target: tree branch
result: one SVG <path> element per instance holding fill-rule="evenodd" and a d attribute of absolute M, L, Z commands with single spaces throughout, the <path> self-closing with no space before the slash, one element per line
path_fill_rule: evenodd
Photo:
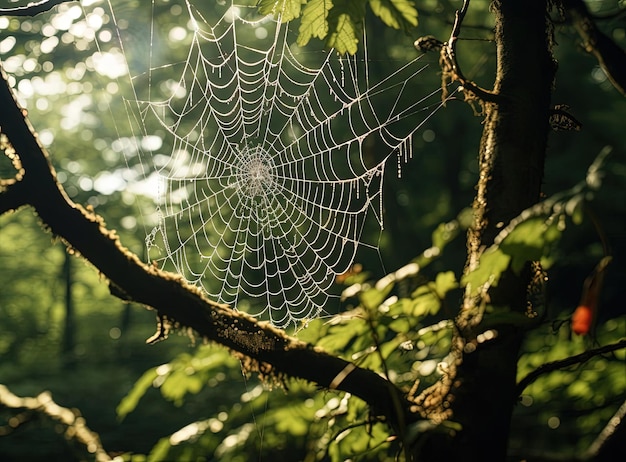
<path fill-rule="evenodd" d="M 40 1 L 28 3 L 27 5 L 23 6 L 7 8 L 0 8 L 0 16 L 34 16 L 40 13 L 51 10 L 53 7 L 62 3 L 67 3 L 76 1 L 78 0 L 40 0 Z"/>
<path fill-rule="evenodd" d="M 84 419 L 73 410 L 60 406 L 54 402 L 49 392 L 44 392 L 35 397 L 20 397 L 14 394 L 5 386 L 0 383 L 0 405 L 10 409 L 28 409 L 46 415 L 67 427 L 66 437 L 77 441 L 84 445 L 89 453 L 94 454 L 96 462 L 108 462 L 112 460 L 105 451 L 99 438 L 98 434 L 89 429 L 85 423 Z"/>
<path fill-rule="evenodd" d="M 621 48 L 609 37 L 601 31 L 599 29 L 583 0 L 564 0 L 563 5 L 567 14 L 568 18 L 572 23 L 583 41 L 583 45 L 586 51 L 590 53 L 597 59 L 598 63 L 605 73 L 613 85 L 622 95 L 626 96 L 626 52 Z"/>
<path fill-rule="evenodd" d="M 543 364 L 520 380 L 516 389 L 516 398 L 520 396 L 525 389 L 542 375 L 553 371 L 563 369 L 578 364 L 586 362 L 596 356 L 621 349 L 626 348 L 626 339 L 619 340 L 619 342 L 588 350 L 580 354 L 563 359 Z"/>
<path fill-rule="evenodd" d="M 469 0 L 465 0 L 461 9 L 456 11 L 454 25 L 448 42 L 441 48 L 440 57 L 440 64 L 443 70 L 444 88 L 447 81 L 456 81 L 460 82 L 464 89 L 472 93 L 477 97 L 485 102 L 497 102 L 500 96 L 494 92 L 484 89 L 465 77 L 461 70 L 456 57 L 456 45 L 461 30 L 461 26 L 469 5 Z"/>
<path fill-rule="evenodd" d="M 168 326 L 178 326 L 191 328 L 205 339 L 216 342 L 243 356 L 247 367 L 258 370 L 262 375 L 280 377 L 287 376 L 305 379 L 326 388 L 334 388 L 352 393 L 367 402 L 377 414 L 386 416 L 392 426 L 399 430 L 420 417 L 411 410 L 411 404 L 401 390 L 373 371 L 362 369 L 289 336 L 269 323 L 260 322 L 246 314 L 208 300 L 198 288 L 189 285 L 178 275 L 162 271 L 151 265 L 147 265 L 122 245 L 115 232 L 107 229 L 102 218 L 71 201 L 59 183 L 46 151 L 39 143 L 33 129 L 15 100 L 3 70 L 0 86 L 0 125 L 18 154 L 24 170 L 23 183 L 24 202 L 31 205 L 51 232 L 64 240 L 67 246 L 77 251 L 97 268 L 108 280 L 113 294 L 127 301 L 134 301 L 154 308 L 162 321 L 163 329 L 155 338 L 166 336 Z"/>
<path fill-rule="evenodd" d="M 600 461 L 612 460 L 612 458 L 615 454 L 624 453 L 624 436 L 626 436 L 626 400 L 616 412 L 585 453 L 585 458 L 589 460 Z"/>

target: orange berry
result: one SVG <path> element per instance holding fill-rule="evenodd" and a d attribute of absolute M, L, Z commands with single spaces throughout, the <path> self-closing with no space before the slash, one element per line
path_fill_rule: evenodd
<path fill-rule="evenodd" d="M 583 305 L 579 305 L 576 309 L 572 316 L 571 321 L 571 328 L 574 333 L 578 335 L 586 335 L 590 330 L 593 318 L 593 314 L 592 310 L 589 306 Z"/>

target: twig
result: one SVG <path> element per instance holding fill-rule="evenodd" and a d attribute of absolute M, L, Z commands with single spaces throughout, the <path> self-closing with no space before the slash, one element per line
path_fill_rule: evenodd
<path fill-rule="evenodd" d="M 623 339 L 618 342 L 586 351 L 580 354 L 563 359 L 543 364 L 520 380 L 516 388 L 516 398 L 532 383 L 540 377 L 540 376 L 553 371 L 563 369 L 578 364 L 586 362 L 596 356 L 621 349 L 626 348 L 626 339 Z"/>
<path fill-rule="evenodd" d="M 41 0 L 39 1 L 26 4 L 28 5 L 8 8 L 0 8 L 0 16 L 34 16 L 40 13 L 51 10 L 53 7 L 62 3 L 72 2 L 78 0 Z"/>
<path fill-rule="evenodd" d="M 54 420 L 59 422 L 67 427 L 66 437 L 77 441 L 84 445 L 89 453 L 94 454 L 96 462 L 108 462 L 112 460 L 105 451 L 98 435 L 87 427 L 83 418 L 70 409 L 62 407 L 55 403 L 49 392 L 44 392 L 35 397 L 20 397 L 14 394 L 4 385 L 0 384 L 0 405 L 10 409 L 26 409 L 40 413 L 48 416 Z"/>
<path fill-rule="evenodd" d="M 623 431 L 624 425 L 626 425 L 626 400 L 616 412 L 585 453 L 587 459 L 597 458 L 597 457 L 603 450 L 610 454 L 611 450 L 608 450 L 607 445 L 612 439 L 617 438 L 616 434 L 621 426 Z"/>
<path fill-rule="evenodd" d="M 465 77 L 462 72 L 458 63 L 456 55 L 456 46 L 459 36 L 463 20 L 467 12 L 469 5 L 469 0 L 464 0 L 461 10 L 457 10 L 455 16 L 455 20 L 449 40 L 441 49 L 440 56 L 440 64 L 442 67 L 444 80 L 459 81 L 464 89 L 472 93 L 480 99 L 486 102 L 498 102 L 500 95 L 489 90 L 484 89 Z"/>
<path fill-rule="evenodd" d="M 563 5 L 567 13 L 567 18 L 574 26 L 583 42 L 583 46 L 586 51 L 594 56 L 612 84 L 622 95 L 626 96 L 626 53 L 615 41 L 605 34 L 598 28 L 585 3 L 581 0 L 565 0 Z"/>

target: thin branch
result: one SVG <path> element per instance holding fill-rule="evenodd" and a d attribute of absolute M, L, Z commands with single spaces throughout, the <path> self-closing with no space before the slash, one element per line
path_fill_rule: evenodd
<path fill-rule="evenodd" d="M 489 90 L 484 89 L 465 77 L 461 70 L 457 60 L 456 51 L 456 45 L 461 30 L 461 26 L 469 5 L 469 0 L 464 0 L 461 10 L 457 10 L 455 16 L 455 20 L 449 40 L 441 49 L 440 56 L 440 64 L 442 68 L 444 79 L 454 81 L 460 82 L 464 89 L 470 92 L 483 101 L 488 102 L 498 102 L 500 95 Z"/>
<path fill-rule="evenodd" d="M 520 380 L 516 388 L 516 397 L 520 396 L 525 389 L 542 375 L 553 371 L 563 369 L 578 364 L 586 362 L 596 356 L 621 349 L 626 348 L 626 339 L 623 339 L 618 342 L 586 351 L 580 354 L 563 359 L 543 364 Z"/>
<path fill-rule="evenodd" d="M 51 10 L 53 7 L 63 3 L 67 3 L 76 1 L 78 0 L 41 0 L 39 1 L 26 4 L 28 5 L 8 8 L 0 8 L 0 16 L 34 16 L 40 13 Z"/>
<path fill-rule="evenodd" d="M 94 455 L 97 462 L 108 462 L 112 460 L 105 451 L 98 435 L 87 427 L 84 419 L 73 410 L 58 405 L 52 398 L 49 392 L 44 392 L 35 397 L 20 397 L 14 394 L 4 385 L 0 384 L 0 405 L 10 409 L 26 409 L 43 414 L 60 423 L 67 427 L 66 437 L 70 439 L 75 440 L 84 445 L 89 453 Z"/>
<path fill-rule="evenodd" d="M 618 434 L 621 430 L 622 436 L 621 435 L 622 442 L 626 426 L 626 400 L 616 412 L 585 453 L 586 458 L 590 460 L 600 459 L 597 457 L 602 453 L 609 456 L 612 454 L 620 453 L 621 451 L 616 451 L 617 448 L 609 448 L 609 445 L 615 444 L 615 442 L 619 440 Z"/>
<path fill-rule="evenodd" d="M 437 10 L 431 10 L 427 9 L 422 6 L 419 11 L 419 15 L 423 18 L 434 18 L 441 22 L 443 25 L 452 26 L 454 25 L 454 21 L 451 19 L 451 15 L 447 15 L 447 10 L 450 9 L 456 12 L 456 7 L 449 5 L 445 7 L 446 12 L 444 17 L 442 17 L 442 12 Z M 487 32 L 493 32 L 493 27 L 482 24 L 468 24 L 466 22 L 463 26 L 464 29 L 470 29 Z"/>
<path fill-rule="evenodd" d="M 608 36 L 599 29 L 583 0 L 565 0 L 563 3 L 567 16 L 577 31 L 583 42 L 583 45 L 586 51 L 594 56 L 612 84 L 622 95 L 626 96 L 626 52 L 621 48 Z"/>
<path fill-rule="evenodd" d="M 540 450 L 529 448 L 519 448 L 510 452 L 509 456 L 511 460 L 525 460 L 535 462 L 579 462 L 610 461 L 614 460 L 614 454 L 624 454 L 624 433 L 626 433 L 626 402 L 624 402 L 612 417 L 587 450 L 583 452 L 572 453 L 550 452 L 544 449 Z"/>
<path fill-rule="evenodd" d="M 123 246 L 115 232 L 107 229 L 102 218 L 71 201 L 58 181 L 45 149 L 39 142 L 34 130 L 16 101 L 5 75 L 0 66 L 2 78 L 0 84 L 0 125 L 18 154 L 24 170 L 23 183 L 24 202 L 32 205 L 47 228 L 94 265 L 108 280 L 112 293 L 126 301 L 133 301 L 155 308 L 165 328 L 157 337 L 162 338 L 170 326 L 191 328 L 204 339 L 218 343 L 237 353 L 244 361 L 245 366 L 267 376 L 301 378 L 327 388 L 332 385 L 337 389 L 349 392 L 361 398 L 373 408 L 373 412 L 385 415 L 394 427 L 415 421 L 421 416 L 411 411 L 411 404 L 400 389 L 373 371 L 356 367 L 346 374 L 349 362 L 326 353 L 286 334 L 268 323 L 260 322 L 250 316 L 209 300 L 199 289 L 186 283 L 181 276 L 163 271 L 142 262 L 138 257 Z M 346 376 L 339 380 L 335 379 L 343 372 Z"/>

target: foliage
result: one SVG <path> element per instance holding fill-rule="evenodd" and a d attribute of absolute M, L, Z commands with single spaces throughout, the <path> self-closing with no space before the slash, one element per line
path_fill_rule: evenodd
<path fill-rule="evenodd" d="M 607 147 L 598 156 L 587 172 L 586 179 L 567 191 L 555 195 L 525 211 L 500 232 L 492 246 L 484 251 L 477 268 L 464 276 L 461 282 L 477 296 L 485 285 L 497 286 L 501 274 L 510 267 L 518 274 L 530 260 L 541 262 L 543 269 L 549 269 L 552 262 L 552 252 L 569 223 L 581 224 L 583 217 L 583 209 L 585 202 L 593 199 L 593 192 L 600 187 L 602 180 L 602 165 L 607 155 L 612 151 Z"/>
<path fill-rule="evenodd" d="M 298 334 L 301 339 L 384 375 L 408 392 L 419 393 L 442 378 L 454 328 L 452 321 L 464 288 L 469 285 L 479 295 L 484 284 L 495 285 L 507 267 L 519 271 L 527 260 L 541 260 L 549 275 L 547 304 L 535 306 L 537 317 L 511 317 L 486 303 L 483 329 L 503 322 L 531 329 L 519 362 L 519 380 L 541 364 L 585 351 L 593 341 L 603 345 L 621 339 L 626 329 L 623 306 L 625 276 L 617 269 L 626 255 L 623 239 L 626 165 L 622 148 L 624 101 L 614 97 L 606 77 L 570 43 L 569 29 L 559 28 L 558 58 L 562 65 L 555 98 L 565 99 L 583 121 L 583 132 L 554 134 L 547 160 L 546 200 L 503 229 L 498 242 L 484 252 L 478 270 L 461 278 L 465 255 L 463 238 L 476 172 L 474 162 L 478 120 L 467 106 L 452 101 L 443 116 L 430 121 L 415 147 L 417 154 L 399 178 L 387 178 L 386 229 L 379 242 L 388 271 L 380 271 L 373 260 L 362 261 L 366 271 L 346 276 L 342 313 L 334 318 L 312 320 Z M 178 337 L 148 348 L 142 344 L 153 328 L 153 314 L 137 310 L 130 313 L 104 289 L 93 269 L 76 261 L 72 289 L 76 310 L 75 370 L 63 369 L 61 347 L 66 318 L 62 273 L 65 251 L 61 243 L 50 241 L 27 209 L 0 219 L 0 316 L 0 379 L 18 392 L 32 395 L 49 388 L 62 404 L 80 408 L 93 429 L 100 432 L 105 447 L 124 454 L 125 460 L 187 460 L 246 460 L 280 458 L 315 460 L 386 460 L 401 453 L 402 443 L 360 400 L 345 393 L 315 390 L 313 385 L 290 381 L 270 387 L 242 374 L 239 362 L 224 350 L 208 345 L 191 347 L 188 337 Z M 127 136 L 113 123 L 126 88 L 94 63 L 94 37 L 79 34 L 80 28 L 57 29 L 51 36 L 72 35 L 52 47 L 44 28 L 72 7 L 64 5 L 56 12 L 30 19 L 2 21 L 1 56 L 42 140 L 50 147 L 64 186 L 76 201 L 92 205 L 120 233 L 125 244 L 142 254 L 141 224 L 135 217 L 137 208 L 151 207 L 151 199 L 129 192 L 125 185 L 106 190 L 107 172 L 119 170 L 132 177 L 134 164 L 125 165 L 116 146 Z M 545 375 L 524 390 L 513 421 L 511 453 L 525 458 L 529 452 L 556 451 L 567 457 L 585 450 L 624 399 L 623 350 L 575 367 Z M 260 11 L 280 15 L 284 21 L 299 18 L 300 46 L 318 38 L 342 52 L 353 53 L 360 44 L 356 38 L 366 15 L 365 2 L 354 0 L 260 1 Z M 376 59 L 406 59 L 415 36 L 431 32 L 442 38 L 449 32 L 439 19 L 453 16 L 444 3 L 426 1 L 420 8 L 420 29 L 409 38 L 379 24 L 406 31 L 417 25 L 417 12 L 411 1 L 373 0 L 367 3 L 380 24 L 366 23 L 375 35 L 369 50 Z M 583 280 L 604 254 L 603 239 L 608 240 L 616 263 L 609 270 L 594 339 L 571 336 L 568 321 L 580 295 Z M 50 425 L 29 436 L 41 442 L 38 448 L 2 423 L 3 439 L 0 456 L 70 460 Z M 475 64 L 471 77 L 481 81 L 492 67 L 489 35 L 476 30 L 466 34 L 480 41 L 461 41 L 459 48 L 465 64 Z M 581 184 L 585 170 L 604 144 L 616 147 L 600 169 L 594 163 Z M 167 8 L 158 17 L 173 28 L 176 18 Z M 12 168 L 3 158 L 0 168 L 2 178 L 11 177 Z M 474 22 L 489 25 L 484 11 L 472 12 Z M 423 83 L 436 87 L 439 77 L 435 69 Z M 371 73 L 383 72 L 383 68 L 372 65 Z"/>
<path fill-rule="evenodd" d="M 260 13 L 276 15 L 284 22 L 289 22 L 300 17 L 299 35 L 297 41 L 298 45 L 305 46 L 311 38 L 325 39 L 327 47 L 336 49 L 338 53 L 342 54 L 346 53 L 355 54 L 358 48 L 364 20 L 366 13 L 366 2 L 372 12 L 389 27 L 408 31 L 418 25 L 418 13 L 412 0 L 371 0 L 365 1 L 355 0 L 259 0 L 258 5 Z"/>
<path fill-rule="evenodd" d="M 314 393 L 311 387 L 297 382 L 288 382 L 287 391 L 264 392 L 261 383 L 242 394 L 235 413 L 222 410 L 208 419 L 193 423 L 157 443 L 147 460 L 194 458 L 209 453 L 218 461 L 221 456 L 243 461 L 257 453 L 268 455 L 275 451 L 293 453 L 293 457 L 305 457 L 300 451 L 304 448 L 311 459 L 340 461 L 355 457 L 367 460 L 385 460 L 402 452 L 402 444 L 368 410 L 362 401 L 347 394 L 328 392 Z M 453 325 L 445 315 L 446 298 L 460 286 L 452 271 L 438 272 L 431 281 L 421 274 L 435 259 L 422 259 L 423 267 L 414 262 L 371 284 L 359 273 L 348 278 L 344 296 L 352 308 L 333 318 L 311 320 L 298 334 L 299 338 L 364 367 L 378 371 L 406 390 L 416 394 L 438 381 L 446 371 L 445 361 L 450 347 Z M 563 409 L 550 404 L 558 395 L 572 401 L 578 412 L 588 414 L 580 427 L 567 423 L 562 431 L 573 432 L 584 430 L 595 434 L 620 402 L 623 379 L 621 372 L 624 351 L 610 357 L 596 359 L 588 365 L 547 375 L 531 385 L 523 394 L 515 423 L 521 435 L 528 433 L 530 424 L 539 418 L 555 429 L 561 426 L 554 417 Z M 544 256 L 549 263 L 552 252 L 557 251 L 560 237 L 570 229 L 564 222 L 582 223 L 574 204 L 583 199 L 590 200 L 598 185 L 589 174 L 586 180 L 568 191 L 550 198 L 530 209 L 503 231 L 496 244 L 482 256 L 480 268 L 489 267 L 471 274 L 463 284 L 496 284 L 501 274 L 517 261 Z M 233 358 L 223 351 L 202 346 L 193 357 L 185 353 L 169 363 L 147 371 L 117 409 L 122 417 L 136 406 L 141 395 L 151 386 L 157 386 L 165 398 L 181 404 L 186 393 L 197 393 L 210 375 L 209 383 L 216 383 L 215 367 L 233 370 Z M 545 312 L 522 318 L 490 308 L 485 314 L 484 329 L 503 322 L 527 328 L 538 323 L 541 327 L 530 338 L 519 364 L 519 379 L 544 363 L 576 354 L 587 348 L 583 338 L 570 340 L 571 334 L 565 322 L 546 322 Z M 619 340 L 626 327 L 626 316 L 608 321 L 598 332 L 597 341 L 605 345 Z M 592 396 L 602 380 L 612 384 L 594 400 Z M 599 175 L 604 154 L 589 169 Z M 444 248 L 446 242 L 437 231 L 432 239 Z M 588 406 L 589 399 L 603 410 L 594 413 Z M 413 288 L 408 296 L 400 298 L 395 293 Z M 556 233 L 545 232 L 554 223 L 560 223 Z M 591 444 L 589 439 L 582 439 L 578 451 Z M 516 448 L 520 441 L 513 435 L 512 447 Z M 544 305 L 534 309 L 547 310 Z"/>

